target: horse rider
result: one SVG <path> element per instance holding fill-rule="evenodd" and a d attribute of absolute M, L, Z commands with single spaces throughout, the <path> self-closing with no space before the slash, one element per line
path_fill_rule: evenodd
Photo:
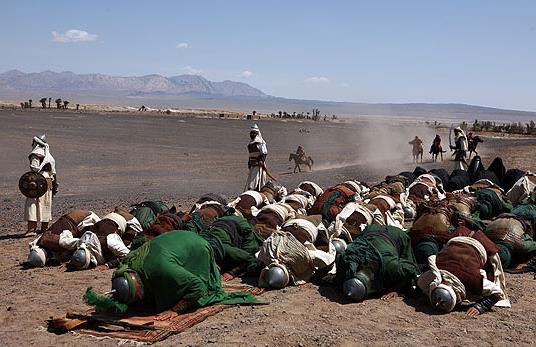
<path fill-rule="evenodd" d="M 296 156 L 297 154 L 298 158 L 305 162 L 307 159 L 307 158 L 306 154 L 302 145 L 299 145 L 296 151 Z"/>
<path fill-rule="evenodd" d="M 468 132 L 467 137 L 468 148 L 471 148 L 471 146 L 473 142 L 473 134 L 472 132 Z"/>
<path fill-rule="evenodd" d="M 407 142 L 413 146 L 413 150 L 412 150 L 415 162 L 417 161 L 417 158 L 420 153 L 421 155 L 421 162 L 422 160 L 422 153 L 423 151 L 422 146 L 423 142 L 418 136 L 414 136 L 416 137 L 411 141 Z"/>
<path fill-rule="evenodd" d="M 459 127 L 454 129 L 455 139 L 455 146 L 450 145 L 450 149 L 454 150 L 455 158 L 455 169 L 460 169 L 465 170 L 465 167 L 468 167 L 468 164 L 466 160 L 466 153 L 468 149 L 468 140 L 463 130 Z"/>
<path fill-rule="evenodd" d="M 442 153 L 443 153 L 443 149 L 441 143 L 441 138 L 439 134 L 436 134 L 436 135 L 432 143 L 429 153 L 432 154 L 440 154 L 441 156 L 441 160 L 443 160 Z"/>
<path fill-rule="evenodd" d="M 258 125 L 254 124 L 250 130 L 250 141 L 247 147 L 249 154 L 248 165 L 249 173 L 245 189 L 245 191 L 250 190 L 258 191 L 268 182 L 268 177 L 265 162 L 268 153 L 266 143 L 262 137 Z"/>

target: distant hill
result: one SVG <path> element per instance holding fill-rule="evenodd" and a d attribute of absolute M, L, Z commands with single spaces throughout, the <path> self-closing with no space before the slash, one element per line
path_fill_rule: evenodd
<path fill-rule="evenodd" d="M 24 91 L 44 91 L 67 92 L 72 93 L 77 91 L 82 92 L 104 93 L 109 92 L 125 95 L 174 95 L 191 94 L 210 95 L 227 97 L 240 96 L 261 97 L 266 96 L 263 92 L 244 83 L 231 81 L 213 82 L 197 75 L 183 75 L 168 77 L 155 74 L 143 76 L 123 77 L 100 74 L 76 74 L 72 72 L 58 72 L 46 71 L 38 73 L 26 73 L 16 70 L 12 70 L 0 75 L 0 89 Z"/>
<path fill-rule="evenodd" d="M 406 103 L 402 104 L 384 103 L 365 103 L 291 99 L 271 96 L 245 83 L 232 81 L 213 82 L 197 75 L 184 75 L 165 77 L 157 74 L 134 77 L 122 77 L 99 74 L 76 74 L 72 72 L 58 72 L 47 71 L 36 73 L 24 73 L 16 69 L 0 74 L 0 99 L 18 100 L 31 99 L 38 100 L 42 97 L 59 97 L 72 102 L 138 106 L 143 105 L 158 108 L 170 107 L 183 108 L 221 109 L 242 112 L 250 112 L 254 110 L 265 113 L 275 113 L 279 111 L 294 112 L 312 112 L 313 108 L 319 108 L 321 115 L 336 115 L 340 117 L 366 116 L 420 118 L 435 120 L 449 119 L 464 120 L 522 121 L 536 119 L 536 112 L 521 111 L 462 104 Z"/>

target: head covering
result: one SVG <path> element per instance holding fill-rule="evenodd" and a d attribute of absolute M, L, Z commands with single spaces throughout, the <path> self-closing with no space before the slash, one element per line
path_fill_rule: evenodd
<path fill-rule="evenodd" d="M 113 212 L 108 214 L 102 218 L 103 220 L 108 219 L 113 221 L 117 224 L 120 234 L 123 234 L 125 231 L 127 226 L 127 222 L 125 218 L 121 215 L 115 212 Z"/>
<path fill-rule="evenodd" d="M 303 181 L 297 186 L 301 189 L 306 190 L 301 186 L 307 185 L 311 186 L 313 188 L 314 192 L 308 191 L 312 194 L 314 194 L 315 198 L 322 194 L 323 192 L 322 188 L 317 184 L 311 181 Z"/>
<path fill-rule="evenodd" d="M 33 141 L 38 143 L 43 146 L 47 143 L 46 134 L 41 134 L 43 135 L 35 136 L 33 137 Z"/>
<path fill-rule="evenodd" d="M 258 143 L 263 144 L 265 145 L 266 143 L 263 138 L 260 131 L 259 127 L 255 124 L 250 128 L 250 132 L 255 132 L 256 134 L 255 138 L 253 140 L 252 139 L 250 143 Z"/>
<path fill-rule="evenodd" d="M 46 134 L 41 134 L 43 135 L 33 137 L 33 141 L 32 143 L 33 147 L 31 152 L 29 156 L 35 155 L 41 159 L 41 163 L 39 167 L 39 172 L 48 164 L 50 165 L 52 174 L 56 174 L 55 160 L 51 154 L 50 155 L 49 145 L 46 140 Z"/>

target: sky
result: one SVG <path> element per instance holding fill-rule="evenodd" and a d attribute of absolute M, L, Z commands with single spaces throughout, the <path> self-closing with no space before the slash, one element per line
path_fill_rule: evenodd
<path fill-rule="evenodd" d="M 380 103 L 393 102 L 463 103 L 486 106 L 536 111 L 536 1 L 453 0 L 447 1 L 278 1 L 133 1 L 48 1 L 2 0 L 2 14 L 0 22 L 0 72 L 16 69 L 26 72 L 55 71 L 72 71 L 76 73 L 100 73 L 123 76 L 199 74 L 212 81 L 231 80 L 245 82 L 271 95 L 291 98 Z"/>

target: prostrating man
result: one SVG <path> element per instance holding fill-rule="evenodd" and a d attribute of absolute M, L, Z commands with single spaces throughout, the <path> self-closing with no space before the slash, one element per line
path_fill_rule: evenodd
<path fill-rule="evenodd" d="M 385 289 L 389 290 L 409 291 L 419 275 L 420 271 L 412 250 L 409 236 L 402 230 L 396 227 L 380 225 L 369 225 L 362 233 L 358 235 L 342 254 L 338 255 L 336 261 L 337 272 L 336 276 L 337 282 L 342 288 L 343 294 L 352 301 L 360 301 L 366 299 L 370 294 L 379 292 Z"/>
<path fill-rule="evenodd" d="M 55 222 L 41 235 L 35 240 L 30 243 L 30 252 L 28 258 L 22 265 L 26 267 L 42 267 L 49 263 L 58 263 L 67 260 L 76 248 L 78 239 L 82 236 L 84 229 L 98 222 L 100 219 L 94 212 L 83 210 L 73 210 L 62 216 Z"/>
<path fill-rule="evenodd" d="M 130 251 L 127 245 L 130 238 L 143 231 L 141 226 L 135 217 L 117 208 L 116 211 L 105 216 L 99 221 L 86 229 L 83 235 L 76 241 L 77 249 L 73 254 L 71 260 L 70 265 L 79 270 L 86 269 L 92 266 L 105 265 L 110 268 L 116 266 L 122 258 L 126 256 Z"/>
<path fill-rule="evenodd" d="M 466 300 L 476 302 L 467 310 L 467 315 L 474 317 L 490 310 L 493 306 L 510 307 L 510 303 L 505 291 L 505 281 L 503 269 L 498 253 L 499 249 L 482 231 L 471 231 L 464 226 L 460 226 L 452 233 L 452 237 L 437 255 L 432 255 L 428 259 L 430 269 L 421 275 L 418 280 L 418 287 L 428 296 L 432 306 L 444 312 L 450 312 L 459 304 Z"/>
<path fill-rule="evenodd" d="M 192 307 L 202 307 L 217 303 L 222 304 L 260 304 L 250 293 L 225 293 L 221 285 L 220 273 L 215 262 L 223 260 L 223 247 L 218 239 L 205 233 L 206 239 L 192 232 L 182 231 L 173 231 L 161 235 L 146 243 L 126 256 L 119 267 L 114 273 L 112 279 L 112 287 L 116 308 L 120 310 L 126 310 L 125 305 L 141 305 L 161 311 L 170 309 L 178 314 Z M 85 297 L 88 303 L 93 304 L 91 296 L 89 290 Z"/>

